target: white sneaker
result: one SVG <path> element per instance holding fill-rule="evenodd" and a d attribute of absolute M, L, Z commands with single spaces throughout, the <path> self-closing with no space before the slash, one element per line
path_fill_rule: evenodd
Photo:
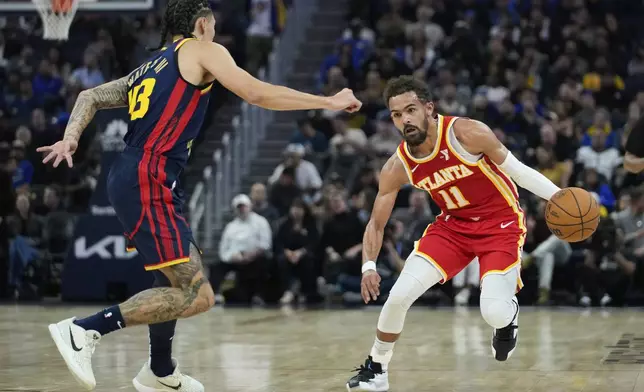
<path fill-rule="evenodd" d="M 348 392 L 358 391 L 377 392 L 385 392 L 389 390 L 388 373 L 389 372 L 383 371 L 382 365 L 373 361 L 370 355 L 365 362 L 365 364 L 354 370 L 359 372 L 346 383 L 346 388 Z"/>
<path fill-rule="evenodd" d="M 612 298 L 610 295 L 606 294 L 604 294 L 600 301 L 600 306 L 603 307 L 607 306 L 608 305 L 612 302 Z"/>
<path fill-rule="evenodd" d="M 148 360 L 138 374 L 133 380 L 133 385 L 138 392 L 204 392 L 204 387 L 200 382 L 189 376 L 182 374 L 179 370 L 178 364 L 176 360 L 172 359 L 175 369 L 172 374 L 165 377 L 158 377 L 152 372 Z"/>
<path fill-rule="evenodd" d="M 82 386 L 88 390 L 93 390 L 96 386 L 96 382 L 91 365 L 91 357 L 95 350 L 96 346 L 100 341 L 101 336 L 97 331 L 86 330 L 72 322 L 76 319 L 72 318 L 54 324 L 50 324 L 48 328 L 52 338 L 71 373 Z"/>

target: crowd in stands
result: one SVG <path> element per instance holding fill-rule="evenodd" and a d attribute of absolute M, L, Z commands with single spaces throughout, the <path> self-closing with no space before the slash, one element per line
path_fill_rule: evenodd
<path fill-rule="evenodd" d="M 259 276 L 282 290 L 264 295 L 288 304 L 296 300 L 319 302 L 321 294 L 340 295 L 346 303 L 359 302 L 362 235 L 377 191 L 379 171 L 384 161 L 394 152 L 401 140 L 382 99 L 383 88 L 388 78 L 408 73 L 429 84 L 438 113 L 468 117 L 485 122 L 518 159 L 537 169 L 560 187 L 577 186 L 591 191 L 601 204 L 602 220 L 598 231 L 588 242 L 568 244 L 551 235 L 544 221 L 544 202 L 521 190 L 521 201 L 527 216 L 528 236 L 524 248 L 522 275 L 526 285 L 520 294 L 522 303 L 600 305 L 642 304 L 644 289 L 644 195 L 641 176 L 626 173 L 621 166 L 624 142 L 634 122 L 644 113 L 644 10 L 641 2 L 598 0 L 351 0 L 346 30 L 319 70 L 319 93 L 333 94 L 346 87 L 352 88 L 365 104 L 359 114 L 312 112 L 296 124 L 296 130 L 280 164 L 266 184 L 255 184 L 250 196 L 237 196 L 232 205 L 238 216 L 225 228 L 220 248 L 222 270 L 213 274 L 217 278 L 234 269 L 242 279 L 229 291 L 214 287 L 229 300 L 252 301 L 262 294 L 244 283 Z M 383 278 L 382 301 L 400 271 L 410 249 L 439 211 L 424 192 L 408 186 L 401 191 L 378 258 L 378 271 Z M 478 268 L 475 262 L 450 283 L 425 293 L 424 302 L 465 304 L 477 300 Z M 250 219 L 262 223 L 245 229 Z M 261 271 L 250 266 L 262 259 Z M 236 249 L 238 241 L 246 244 L 244 249 Z"/>
<path fill-rule="evenodd" d="M 42 164 L 42 156 L 35 151 L 37 147 L 52 144 L 61 138 L 79 92 L 126 75 L 151 55 L 147 47 L 156 47 L 159 41 L 161 13 L 165 3 L 161 0 L 157 11 L 144 15 L 89 14 L 77 13 L 67 42 L 46 41 L 42 39 L 42 23 L 35 12 L 30 15 L 0 17 L 0 299 L 9 297 L 30 298 L 44 294 L 55 295 L 59 294 L 61 269 L 73 235 L 74 224 L 78 214 L 86 212 L 101 169 L 101 133 L 91 124 L 83 134 L 71 169 L 64 164 L 56 168 Z M 215 0 L 210 2 L 216 16 L 217 41 L 226 46 L 240 64 L 244 64 L 246 51 L 246 28 L 253 25 L 259 14 L 253 11 L 264 3 L 255 0 L 238 4 Z M 219 106 L 217 94 L 210 105 Z"/>

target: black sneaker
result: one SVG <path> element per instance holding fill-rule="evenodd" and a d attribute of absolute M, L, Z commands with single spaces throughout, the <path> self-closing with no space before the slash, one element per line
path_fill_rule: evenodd
<path fill-rule="evenodd" d="M 366 360 L 364 365 L 361 365 L 359 368 L 353 369 L 359 373 L 354 376 L 347 382 L 346 387 L 348 392 L 355 391 L 384 392 L 389 390 L 388 376 L 387 372 L 383 372 L 381 363 L 373 362 L 371 355 Z"/>
<path fill-rule="evenodd" d="M 513 321 L 507 326 L 500 329 L 495 329 L 492 341 L 492 349 L 494 357 L 498 361 L 506 361 L 513 353 L 516 347 L 518 336 L 518 323 L 519 305 L 515 296 L 512 301 L 516 304 L 517 309 Z"/>

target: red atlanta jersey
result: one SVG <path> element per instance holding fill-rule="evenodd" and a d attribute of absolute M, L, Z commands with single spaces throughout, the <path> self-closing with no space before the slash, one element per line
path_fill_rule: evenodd
<path fill-rule="evenodd" d="M 447 220 L 451 217 L 464 220 L 477 221 L 484 219 L 518 219 L 519 226 L 524 227 L 524 218 L 518 199 L 518 192 L 515 184 L 502 170 L 485 155 L 480 156 L 476 162 L 467 161 L 452 144 L 458 143 L 451 130 L 458 117 L 438 116 L 437 128 L 438 136 L 433 152 L 424 158 L 413 157 L 405 141 L 401 142 L 397 150 L 397 155 L 404 165 L 410 183 L 417 188 L 427 191 L 443 212 L 437 219 Z"/>

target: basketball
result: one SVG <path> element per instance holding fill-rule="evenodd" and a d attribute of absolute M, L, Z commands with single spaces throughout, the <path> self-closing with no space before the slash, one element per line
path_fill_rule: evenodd
<path fill-rule="evenodd" d="M 596 231 L 600 218 L 600 207 L 595 198 L 587 191 L 583 189 L 574 187 L 569 187 L 561 190 L 554 195 L 548 202 L 545 211 L 545 216 L 546 222 L 551 232 L 559 238 L 568 242 L 580 242 L 590 237 Z"/>

